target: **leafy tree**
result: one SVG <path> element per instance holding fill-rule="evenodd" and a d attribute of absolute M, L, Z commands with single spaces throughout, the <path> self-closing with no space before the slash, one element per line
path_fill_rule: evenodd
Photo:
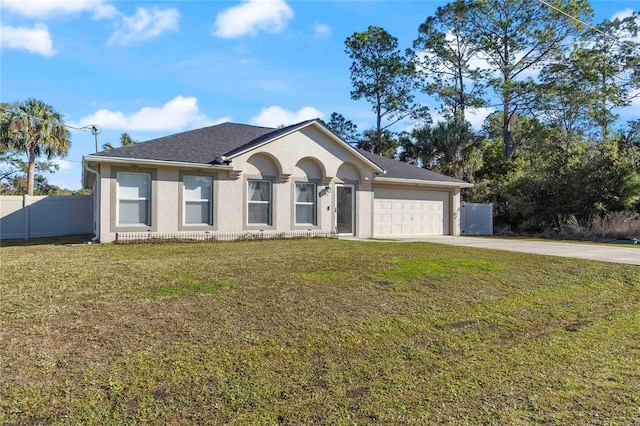
<path fill-rule="evenodd" d="M 362 32 L 356 32 L 345 40 L 345 51 L 353 61 L 350 67 L 352 87 L 351 96 L 353 100 L 365 99 L 371 104 L 376 117 L 375 136 L 372 141 L 379 146 L 383 144 L 383 132 L 392 125 L 403 119 L 410 117 L 416 119 L 424 117 L 426 113 L 426 107 L 419 107 L 413 104 L 414 97 L 413 92 L 415 85 L 413 65 L 398 48 L 398 40 L 381 27 L 369 26 L 367 30 Z"/>
<path fill-rule="evenodd" d="M 360 138 L 357 130 L 357 126 L 352 121 L 348 120 L 343 116 L 337 112 L 333 112 L 328 123 L 324 123 L 329 129 L 347 143 L 352 144 L 357 144 L 360 140 Z"/>
<path fill-rule="evenodd" d="M 630 105 L 634 96 L 640 96 L 640 76 L 637 71 L 640 67 L 640 56 L 636 50 L 640 44 L 622 40 L 635 36 L 638 32 L 637 18 L 638 13 L 622 20 L 617 19 L 613 21 L 605 20 L 594 29 L 590 29 L 572 44 L 572 49 L 560 55 L 541 72 L 543 104 L 540 109 L 551 123 L 562 127 L 564 131 L 592 137 L 601 141 L 607 140 L 611 134 L 611 127 L 618 118 L 615 110 Z"/>
<path fill-rule="evenodd" d="M 433 128 L 429 125 L 425 125 L 414 128 L 411 132 L 404 132 L 400 135 L 399 142 L 401 150 L 399 156 L 399 160 L 419 167 L 430 168 L 437 164 L 438 150 L 433 133 Z"/>
<path fill-rule="evenodd" d="M 543 120 L 567 134 L 572 134 L 576 136 L 574 140 L 580 140 L 588 134 L 591 127 L 589 113 L 594 101 L 593 94 L 585 90 L 584 86 L 585 82 L 581 75 L 590 66 L 577 57 L 578 55 L 567 55 L 563 53 L 555 59 L 542 70 L 539 76 L 540 83 L 538 87 L 538 93 L 535 99 L 536 107 Z M 565 138 L 567 143 L 572 143 L 571 138 Z"/>
<path fill-rule="evenodd" d="M 581 27 L 576 21 L 538 1 L 532 0 L 478 0 L 467 2 L 465 21 L 468 33 L 474 41 L 478 57 L 486 60 L 493 73 L 488 82 L 502 105 L 502 138 L 504 142 L 504 155 L 509 161 L 517 148 L 513 141 L 511 126 L 512 120 L 518 111 L 524 111 L 525 100 L 535 89 L 535 85 L 531 79 L 524 81 L 522 76 L 526 71 L 539 68 L 551 58 L 553 54 L 563 47 L 563 42 L 569 37 L 577 35 Z M 557 0 L 554 5 L 569 15 L 585 19 L 590 15 L 591 11 L 587 0 Z"/>
<path fill-rule="evenodd" d="M 365 131 L 356 146 L 357 148 L 372 152 L 379 155 L 395 159 L 397 156 L 398 140 L 394 134 L 387 130 L 383 130 L 381 135 L 378 135 L 375 129 L 371 129 L 366 131 Z"/>
<path fill-rule="evenodd" d="M 636 20 L 640 21 L 640 14 L 636 11 L 634 15 L 621 20 L 617 19 L 613 21 L 605 20 L 595 27 L 600 31 L 591 29 L 585 33 L 577 49 L 572 52 L 571 60 L 582 65 L 580 79 L 584 90 L 589 93 L 594 102 L 589 110 L 589 116 L 599 128 L 601 142 L 607 140 L 610 134 L 612 124 L 619 118 L 614 110 L 630 105 L 634 96 L 640 96 L 637 92 L 640 87 L 640 43 L 626 42 L 612 42 L 611 38 L 621 40 L 632 37 L 638 34 L 638 25 Z"/>
<path fill-rule="evenodd" d="M 619 136 L 619 142 L 622 147 L 632 147 L 634 146 L 640 149 L 640 118 L 635 120 L 631 120 L 627 122 L 627 127 L 621 130 Z"/>
<path fill-rule="evenodd" d="M 46 177 L 40 174 L 36 174 L 34 178 L 34 195 L 74 195 L 73 191 L 61 188 L 55 185 L 49 183 Z M 27 179 L 26 175 L 19 175 L 9 179 L 7 179 L 0 184 L 0 193 L 8 195 L 23 195 L 26 191 L 27 183 Z"/>
<path fill-rule="evenodd" d="M 440 122 L 433 126 L 424 126 L 416 128 L 409 134 L 405 134 L 400 139 L 402 150 L 400 157 L 402 161 L 432 169 L 445 175 L 472 180 L 473 173 L 479 166 L 479 144 L 480 140 L 471 129 L 469 124 L 453 120 L 445 122 Z"/>
<path fill-rule="evenodd" d="M 70 145 L 69 132 L 65 127 L 62 115 L 51 106 L 38 99 L 30 99 L 13 104 L 9 110 L 5 111 L 0 122 L 0 145 L 11 151 L 22 152 L 27 155 L 27 195 L 33 195 L 36 160 L 44 154 L 49 161 L 54 156 L 66 156 Z"/>
<path fill-rule="evenodd" d="M 443 114 L 450 120 L 465 122 L 465 109 L 484 106 L 484 86 L 482 82 L 487 76 L 485 71 L 471 65 L 478 52 L 478 46 L 470 36 L 467 26 L 466 15 L 469 4 L 462 0 L 457 0 L 442 7 L 438 7 L 434 16 L 429 17 L 418 27 L 418 37 L 413 43 L 412 59 L 416 66 L 416 72 L 420 82 L 421 90 L 430 95 L 434 95 L 443 102 Z"/>
<path fill-rule="evenodd" d="M 135 140 L 132 139 L 128 133 L 125 132 L 121 134 L 120 139 L 120 146 L 123 147 L 139 143 L 139 141 Z M 103 144 L 103 150 L 107 151 L 112 149 L 114 148 L 112 144 L 110 143 L 107 143 Z"/>
<path fill-rule="evenodd" d="M 4 180 L 11 177 L 20 171 L 22 161 L 18 157 L 18 153 L 12 151 L 5 147 L 0 146 L 0 181 Z"/>
<path fill-rule="evenodd" d="M 20 158 L 20 154 L 15 152 L 5 151 L 0 147 L 0 194 L 11 195 L 22 195 L 27 193 L 27 178 L 28 164 Z M 34 178 L 34 195 L 48 195 L 50 194 L 42 188 L 50 187 L 47 180 L 42 173 L 53 173 L 59 169 L 59 165 L 52 161 L 44 160 L 46 161 L 37 161 L 34 168 L 35 173 Z"/>

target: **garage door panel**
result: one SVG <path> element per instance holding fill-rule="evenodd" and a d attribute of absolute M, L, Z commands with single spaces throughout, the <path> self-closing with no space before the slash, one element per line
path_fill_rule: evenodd
<path fill-rule="evenodd" d="M 374 193 L 374 236 L 404 237 L 427 235 L 442 235 L 449 232 L 449 191 L 393 190 L 375 188 Z"/>

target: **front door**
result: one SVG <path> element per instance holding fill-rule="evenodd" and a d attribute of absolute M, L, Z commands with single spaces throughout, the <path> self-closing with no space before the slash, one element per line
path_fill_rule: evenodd
<path fill-rule="evenodd" d="M 336 227 L 338 235 L 354 235 L 354 197 L 355 193 L 353 185 L 336 185 Z"/>

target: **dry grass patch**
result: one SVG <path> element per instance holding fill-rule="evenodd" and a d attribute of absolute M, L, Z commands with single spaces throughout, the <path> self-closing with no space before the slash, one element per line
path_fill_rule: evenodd
<path fill-rule="evenodd" d="M 423 423 L 640 423 L 640 269 L 631 266 L 417 243 L 374 243 L 327 240 L 299 240 L 200 245 L 7 247 L 1 249 L 0 313 L 0 423 L 183 424 Z"/>

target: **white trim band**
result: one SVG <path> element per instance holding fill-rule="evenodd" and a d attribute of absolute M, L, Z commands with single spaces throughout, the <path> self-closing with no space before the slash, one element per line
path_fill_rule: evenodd
<path fill-rule="evenodd" d="M 144 159 L 111 157 L 87 155 L 83 157 L 83 160 L 89 162 L 111 163 L 124 164 L 130 164 L 151 165 L 173 167 L 185 168 L 202 169 L 233 170 L 233 167 L 229 165 L 215 165 L 203 163 L 193 163 L 172 161 Z"/>
<path fill-rule="evenodd" d="M 394 184 L 410 184 L 422 186 L 434 186 L 447 187 L 470 188 L 475 185 L 465 182 L 449 182 L 426 180 L 411 179 L 393 178 L 376 176 L 374 179 L 374 184 L 376 182 Z"/>

